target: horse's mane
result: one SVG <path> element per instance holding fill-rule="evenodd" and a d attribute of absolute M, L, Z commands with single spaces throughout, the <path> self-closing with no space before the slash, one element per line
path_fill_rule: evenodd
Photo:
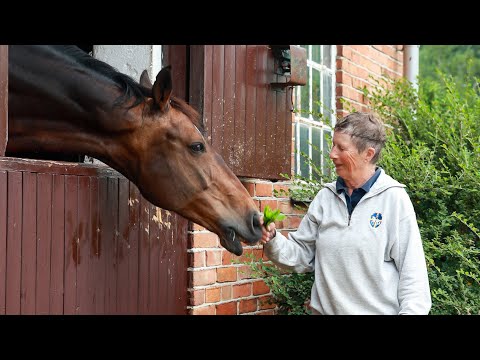
<path fill-rule="evenodd" d="M 124 93 L 116 100 L 116 104 L 120 105 L 133 98 L 134 102 L 128 108 L 134 107 L 145 101 L 145 97 L 151 97 L 151 90 L 141 85 L 131 77 L 120 72 L 112 66 L 104 62 L 94 58 L 78 47 L 73 45 L 52 45 L 53 48 L 71 60 L 87 68 L 112 80 Z M 180 111 L 190 118 L 203 134 L 204 130 L 203 123 L 199 114 L 184 101 L 172 95 L 170 104 L 174 108 Z"/>
<path fill-rule="evenodd" d="M 134 97 L 134 103 L 129 107 L 134 107 L 143 102 L 150 92 L 135 81 L 134 79 L 127 75 L 120 72 L 109 64 L 94 58 L 78 47 L 73 45 L 53 45 L 52 47 L 65 57 L 91 70 L 96 73 L 100 74 L 113 81 L 123 92 L 122 96 L 117 99 L 116 104 L 120 105 Z"/>

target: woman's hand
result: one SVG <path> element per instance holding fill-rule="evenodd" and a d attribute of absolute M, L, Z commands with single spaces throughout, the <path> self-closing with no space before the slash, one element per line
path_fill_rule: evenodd
<path fill-rule="evenodd" d="M 266 228 L 262 225 L 264 224 L 263 217 L 263 213 L 260 219 L 260 222 L 262 226 L 262 237 L 260 240 L 262 244 L 265 244 L 269 242 L 272 238 L 276 236 L 276 226 L 274 222 L 270 223 Z"/>

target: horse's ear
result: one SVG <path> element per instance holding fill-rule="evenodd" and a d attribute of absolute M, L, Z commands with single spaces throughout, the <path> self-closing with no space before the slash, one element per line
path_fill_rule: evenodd
<path fill-rule="evenodd" d="M 171 66 L 167 66 L 160 71 L 156 77 L 155 83 L 153 84 L 153 88 L 152 92 L 153 94 L 153 98 L 155 102 L 159 107 L 162 112 L 167 108 L 170 98 L 172 90 Z"/>
<path fill-rule="evenodd" d="M 144 70 L 141 75 L 140 78 L 140 85 L 144 86 L 145 88 L 152 89 L 152 84 L 148 74 L 147 70 Z"/>

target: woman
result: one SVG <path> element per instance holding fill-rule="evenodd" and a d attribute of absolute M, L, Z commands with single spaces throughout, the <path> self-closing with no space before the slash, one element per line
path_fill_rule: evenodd
<path fill-rule="evenodd" d="M 314 271 L 315 279 L 311 294 L 310 305 L 313 314 L 428 314 L 431 306 L 431 299 L 424 252 L 414 209 L 404 185 L 396 181 L 376 165 L 386 140 L 384 125 L 373 114 L 356 112 L 344 117 L 335 126 L 330 157 L 334 164 L 338 178 L 335 182 L 325 184 L 313 200 L 297 231 L 289 233 L 287 237 L 276 231 L 274 223 L 269 224 L 268 229 L 263 228 L 262 241 L 266 256 L 278 266 L 300 273 Z"/>

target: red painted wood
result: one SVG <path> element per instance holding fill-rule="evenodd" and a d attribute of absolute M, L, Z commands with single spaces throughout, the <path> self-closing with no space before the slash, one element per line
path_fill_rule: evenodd
<path fill-rule="evenodd" d="M 88 289 L 89 287 L 88 281 L 90 268 L 90 240 L 88 236 L 91 226 L 90 193 L 90 178 L 86 176 L 80 176 L 78 179 L 78 190 L 79 194 L 78 199 L 78 251 L 76 271 L 77 271 L 76 302 L 76 308 L 75 310 L 77 314 L 88 314 L 92 312 L 92 304 Z"/>
<path fill-rule="evenodd" d="M 255 148 L 256 144 L 256 105 L 257 79 L 257 46 L 251 45 L 247 45 L 246 52 L 246 58 L 245 62 L 246 68 L 246 106 L 245 145 L 244 159 L 245 163 L 245 174 L 251 174 L 251 176 L 256 175 L 256 168 L 255 163 L 258 159 L 255 158 L 256 152 Z"/>
<path fill-rule="evenodd" d="M 73 163 L 58 161 L 52 161 L 38 160 L 4 157 L 0 157 L 0 169 L 10 171 L 27 171 L 37 173 L 39 173 L 73 175 L 86 176 L 98 176 L 121 177 L 123 176 L 116 171 L 104 165 L 98 165 L 82 163 Z"/>
<path fill-rule="evenodd" d="M 204 63 L 205 67 L 204 88 L 204 99 L 203 118 L 205 129 L 207 133 L 207 138 L 210 144 L 212 144 L 212 119 L 213 115 L 212 110 L 212 105 L 213 99 L 212 92 L 213 82 L 212 78 L 213 68 L 213 45 L 206 45 L 204 55 L 205 59 Z"/>
<path fill-rule="evenodd" d="M 119 190 L 118 221 L 119 231 L 117 247 L 117 260 L 118 264 L 117 283 L 117 313 L 122 314 L 127 314 L 128 308 L 129 291 L 131 291 L 131 286 L 129 282 L 129 245 L 129 234 L 130 230 L 129 225 L 129 191 L 128 189 L 129 183 L 127 179 L 124 178 L 119 180 Z"/>
<path fill-rule="evenodd" d="M 118 179 L 108 178 L 108 193 L 107 202 L 108 206 L 106 213 L 111 216 L 107 216 L 106 223 L 107 228 L 106 230 L 105 245 L 106 269 L 105 310 L 106 314 L 115 314 L 117 310 L 117 301 L 116 297 L 117 285 L 117 250 L 118 228 Z"/>
<path fill-rule="evenodd" d="M 98 201 L 99 189 L 99 179 L 96 177 L 89 177 L 90 185 L 89 197 L 90 207 L 89 218 L 90 226 L 86 230 L 87 235 L 88 261 L 88 270 L 86 295 L 88 307 L 84 313 L 91 314 L 96 314 L 97 299 L 96 288 L 97 278 L 99 274 L 99 250 L 98 233 L 97 229 L 99 229 L 99 205 Z"/>
<path fill-rule="evenodd" d="M 140 208 L 140 194 L 137 187 L 133 184 L 129 182 L 129 190 L 128 209 L 129 213 L 128 220 L 129 233 L 128 231 L 129 255 L 128 272 L 129 282 L 128 301 L 127 314 L 137 314 L 138 309 L 139 283 L 139 246 L 140 228 L 139 224 Z"/>
<path fill-rule="evenodd" d="M 36 313 L 36 309 L 37 255 L 37 218 L 38 214 L 37 209 L 37 175 L 30 173 L 23 173 L 23 186 L 22 190 L 23 194 L 22 205 L 22 241 L 21 248 L 22 255 L 21 262 L 22 266 L 21 283 L 21 313 L 30 315 Z M 38 219 L 39 222 L 44 219 Z"/>
<path fill-rule="evenodd" d="M 8 201 L 7 206 L 8 211 L 7 218 L 7 230 L 6 263 L 6 314 L 21 314 L 21 278 L 22 256 L 22 240 L 21 236 L 22 228 L 22 196 L 23 192 L 22 185 L 22 172 L 9 172 L 7 182 Z"/>
<path fill-rule="evenodd" d="M 245 174 L 246 123 L 246 108 L 245 104 L 246 98 L 246 67 L 245 63 L 246 59 L 246 45 L 235 45 L 235 106 L 234 110 L 235 118 L 235 124 L 233 146 L 233 155 L 234 163 L 232 169 L 236 174 Z"/>
<path fill-rule="evenodd" d="M 160 305 L 158 299 L 159 280 L 160 276 L 158 272 L 159 256 L 160 258 L 159 245 L 160 238 L 159 235 L 159 228 L 158 224 L 155 220 L 158 216 L 157 209 L 154 205 L 150 204 L 149 206 L 150 210 L 149 223 L 149 257 L 150 257 L 148 270 L 150 283 L 149 288 L 149 295 L 148 299 L 149 311 L 155 313 L 159 313 L 160 309 Z"/>
<path fill-rule="evenodd" d="M 227 164 L 236 165 L 234 147 L 235 141 L 234 137 L 235 125 L 235 52 L 235 46 L 225 45 L 224 48 L 224 82 L 223 97 L 224 101 L 223 112 L 223 125 L 222 148 L 222 157 L 228 160 Z"/>
<path fill-rule="evenodd" d="M 224 45 L 213 45 L 212 60 L 212 66 L 213 70 L 212 75 L 212 115 L 211 120 L 212 126 L 211 137 L 212 135 L 211 143 L 215 150 L 219 152 L 223 156 L 222 152 L 223 138 L 223 131 L 225 123 L 224 120 L 224 71 L 217 71 L 224 68 Z"/>
<path fill-rule="evenodd" d="M 51 251 L 50 287 L 50 313 L 56 315 L 61 315 L 64 311 L 64 291 L 65 239 L 65 176 L 61 175 L 53 175 L 52 202 L 52 228 Z"/>
<path fill-rule="evenodd" d="M 52 233 L 52 196 L 53 178 L 51 174 L 37 174 L 37 200 L 36 217 L 37 221 L 36 252 L 36 313 L 46 315 L 50 313 L 50 283 Z"/>
<path fill-rule="evenodd" d="M 76 300 L 78 252 L 79 231 L 78 224 L 78 176 L 69 175 L 65 177 L 65 234 L 64 261 L 65 265 L 64 300 L 64 314 L 69 315 L 76 314 L 77 298 Z"/>
<path fill-rule="evenodd" d="M 150 258 L 149 254 L 150 244 L 149 238 L 150 224 L 149 220 L 150 212 L 150 204 L 142 196 L 140 199 L 140 213 L 139 246 L 139 299 L 138 308 L 139 314 L 147 314 L 149 309 L 148 303 L 149 299 L 149 293 L 150 275 L 149 271 L 150 265 L 149 266 Z"/>
<path fill-rule="evenodd" d="M 257 79 L 256 100 L 255 145 L 255 174 L 261 178 L 266 178 L 268 175 L 268 171 L 275 161 L 274 157 L 269 159 L 266 157 L 267 149 L 270 145 L 272 138 L 272 132 L 269 132 L 270 136 L 267 138 L 267 132 L 271 125 L 267 123 L 267 115 L 266 108 L 267 98 L 269 94 L 267 91 L 267 48 L 264 46 L 257 46 Z"/>
<path fill-rule="evenodd" d="M 108 200 L 108 178 L 104 177 L 98 178 L 98 208 L 99 206 L 97 242 L 98 244 L 97 249 L 98 258 L 95 276 L 95 293 L 96 297 L 95 306 L 95 314 L 106 314 L 106 283 L 107 251 L 107 240 L 108 236 L 107 231 L 107 225 L 112 218 L 111 213 L 108 212 L 109 207 Z"/>
<path fill-rule="evenodd" d="M 0 297 L 0 315 L 4 315 L 6 310 L 5 296 L 6 292 L 6 271 L 7 233 L 7 208 L 8 204 L 7 181 L 7 173 L 4 171 L 0 171 L 0 294 L 3 294 Z"/>

